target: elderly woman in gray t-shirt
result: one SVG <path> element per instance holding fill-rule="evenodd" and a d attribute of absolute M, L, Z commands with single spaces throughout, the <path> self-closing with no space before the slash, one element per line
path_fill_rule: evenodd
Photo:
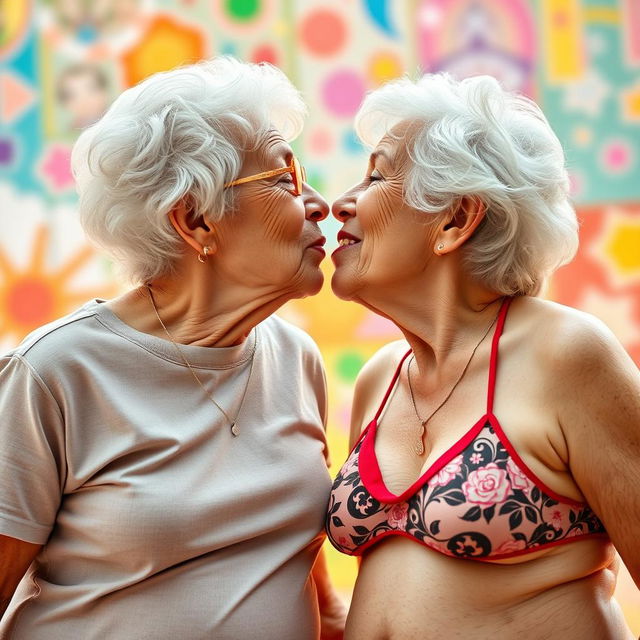
<path fill-rule="evenodd" d="M 0 637 L 32 640 L 125 638 L 308 639 L 342 637 L 345 612 L 328 581 L 321 549 L 323 517 L 331 482 L 326 467 L 326 398 L 324 374 L 318 349 L 307 335 L 273 315 L 286 301 L 319 292 L 324 239 L 317 225 L 329 213 L 325 200 L 308 185 L 287 141 L 300 132 L 305 108 L 297 92 L 278 69 L 222 58 L 153 76 L 122 94 L 101 120 L 81 135 L 72 154 L 83 224 L 88 236 L 111 253 L 137 286 L 114 301 L 93 300 L 74 313 L 36 331 L 0 362 L 0 569 L 3 616 Z"/>

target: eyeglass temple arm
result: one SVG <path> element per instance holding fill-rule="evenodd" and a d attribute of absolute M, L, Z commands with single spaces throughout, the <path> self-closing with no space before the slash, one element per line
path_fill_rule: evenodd
<path fill-rule="evenodd" d="M 283 167 L 278 169 L 266 171 L 258 174 L 241 178 L 235 180 L 225 184 L 224 188 L 241 184 L 266 178 L 271 177 L 293 171 L 294 168 L 293 163 L 287 167 Z"/>

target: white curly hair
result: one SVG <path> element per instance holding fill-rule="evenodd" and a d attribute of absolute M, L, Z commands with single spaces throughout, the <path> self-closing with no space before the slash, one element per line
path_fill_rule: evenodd
<path fill-rule="evenodd" d="M 547 276 L 574 257 L 578 244 L 578 223 L 568 193 L 568 181 L 562 147 L 540 108 L 525 96 L 505 91 L 493 77 L 479 76 L 459 81 L 446 74 L 427 74 L 415 82 L 407 78 L 392 81 L 368 95 L 356 117 L 356 129 L 363 142 L 371 148 L 398 123 L 412 123 L 411 136 L 407 143 L 411 165 L 404 182 L 404 200 L 411 206 L 433 216 L 456 207 L 463 196 L 479 197 L 486 208 L 486 216 L 470 241 L 464 245 L 465 263 L 472 277 L 503 295 L 536 295 Z"/>
<path fill-rule="evenodd" d="M 250 64 L 225 56 L 153 75 L 121 94 L 100 120 L 81 134 L 73 149 L 72 166 L 79 195 L 80 220 L 88 237 L 102 247 L 118 261 L 125 275 L 134 282 L 147 282 L 171 271 L 181 251 L 181 241 L 171 226 L 167 213 L 180 201 L 185 201 L 194 213 L 214 222 L 232 211 L 230 190 L 223 190 L 223 185 L 238 176 L 245 151 L 256 147 L 267 132 L 275 128 L 289 141 L 301 132 L 306 109 L 299 93 L 280 70 L 268 64 Z"/>

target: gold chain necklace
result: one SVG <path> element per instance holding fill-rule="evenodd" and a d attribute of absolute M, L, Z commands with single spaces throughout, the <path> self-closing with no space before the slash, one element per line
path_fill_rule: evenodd
<path fill-rule="evenodd" d="M 466 364 L 461 373 L 441 403 L 431 412 L 427 418 L 422 419 L 418 412 L 411 383 L 410 372 L 411 365 L 415 358 L 413 352 L 407 367 L 407 377 L 409 390 L 414 412 L 421 424 L 420 434 L 414 445 L 414 452 L 420 456 L 424 454 L 425 449 L 424 442 L 424 438 L 426 430 L 426 425 L 448 400 L 464 376 L 479 346 L 484 340 L 495 323 L 499 315 L 502 305 L 500 305 L 498 312 L 474 348 Z"/>
<path fill-rule="evenodd" d="M 174 339 L 162 320 L 160 316 L 153 297 L 151 286 L 146 286 L 152 306 L 160 324 L 171 342 L 174 346 L 185 364 L 189 369 L 195 380 L 205 393 L 210 400 L 225 417 L 230 426 L 230 431 L 235 438 L 239 435 L 239 430 L 236 423 L 242 409 L 250 382 L 258 340 L 257 327 L 252 351 L 250 357 L 250 366 L 249 373 L 235 419 L 236 420 L 232 420 L 224 409 L 216 401 L 203 384 L 188 361 L 181 348 Z"/>

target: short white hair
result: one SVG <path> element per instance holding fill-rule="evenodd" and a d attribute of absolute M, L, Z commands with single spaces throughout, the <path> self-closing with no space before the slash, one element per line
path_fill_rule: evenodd
<path fill-rule="evenodd" d="M 404 183 L 404 201 L 415 209 L 431 214 L 438 214 L 456 207 L 463 196 L 477 196 L 485 206 L 486 216 L 472 238 L 464 245 L 465 263 L 471 276 L 491 289 L 504 295 L 531 295 L 537 293 L 548 275 L 574 257 L 578 244 L 578 226 L 575 213 L 568 196 L 569 186 L 562 146 L 539 107 L 525 96 L 505 91 L 493 77 L 481 76 L 458 81 L 447 74 L 429 74 L 414 82 L 407 78 L 392 81 L 368 95 L 356 117 L 356 130 L 363 141 L 371 148 L 400 122 L 414 125 L 407 149 L 411 163 Z"/>
<path fill-rule="evenodd" d="M 195 212 L 213 223 L 232 210 L 230 190 L 223 190 L 223 185 L 238 176 L 245 151 L 258 147 L 266 132 L 276 129 L 289 141 L 301 132 L 306 109 L 299 93 L 280 70 L 270 65 L 244 63 L 230 57 L 219 58 L 155 74 L 120 95 L 101 119 L 82 133 L 73 149 L 72 166 L 79 195 L 80 220 L 87 236 L 116 258 L 128 278 L 135 282 L 147 282 L 171 272 L 182 249 L 182 243 L 170 224 L 167 213 L 182 200 Z"/>

